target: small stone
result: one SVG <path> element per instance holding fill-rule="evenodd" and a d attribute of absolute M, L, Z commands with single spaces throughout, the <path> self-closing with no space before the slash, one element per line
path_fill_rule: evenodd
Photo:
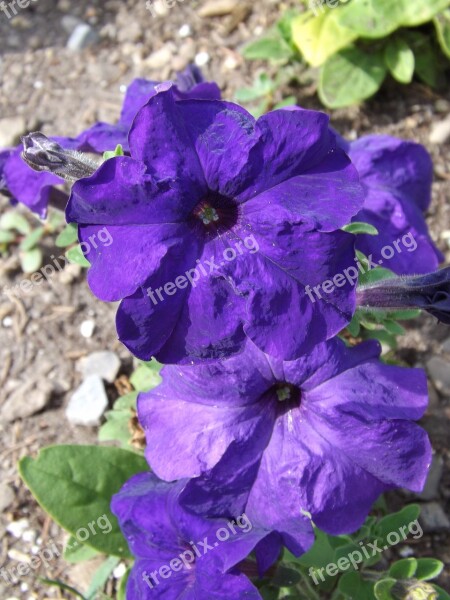
<path fill-rule="evenodd" d="M 127 570 L 126 564 L 122 562 L 117 565 L 113 571 L 113 575 L 115 579 L 121 579 L 126 572 Z"/>
<path fill-rule="evenodd" d="M 25 119 L 21 116 L 5 118 L 0 119 L 0 148 L 6 148 L 16 146 L 20 141 L 20 136 L 26 133 L 26 124 Z"/>
<path fill-rule="evenodd" d="M 66 46 L 69 50 L 74 51 L 79 51 L 85 48 L 98 42 L 99 36 L 91 26 L 86 23 L 79 23 L 74 30 L 70 36 L 67 42 Z"/>
<path fill-rule="evenodd" d="M 193 33 L 189 24 L 185 24 L 181 26 L 178 32 L 179 37 L 184 38 L 188 37 Z"/>
<path fill-rule="evenodd" d="M 205 18 L 220 16 L 224 16 L 232 13 L 238 5 L 238 0 L 210 0 L 203 5 L 198 12 L 200 17 Z"/>
<path fill-rule="evenodd" d="M 443 459 L 439 454 L 434 454 L 432 460 L 431 466 L 430 468 L 425 486 L 423 491 L 417 495 L 419 499 L 426 500 L 433 500 L 439 496 L 439 489 L 440 483 L 442 476 L 444 467 L 444 463 Z"/>
<path fill-rule="evenodd" d="M 86 320 L 81 323 L 80 327 L 80 331 L 81 335 L 85 338 L 91 338 L 94 332 L 95 328 L 95 322 L 92 320 Z"/>
<path fill-rule="evenodd" d="M 427 363 L 427 370 L 437 389 L 441 393 L 446 397 L 450 397 L 450 362 L 438 356 L 433 356 Z"/>
<path fill-rule="evenodd" d="M 61 24 L 63 28 L 69 35 L 73 33 L 73 32 L 77 27 L 78 26 L 83 24 L 83 21 L 77 17 L 76 17 L 72 15 L 68 14 L 63 16 L 61 20 Z"/>
<path fill-rule="evenodd" d="M 96 426 L 100 424 L 101 418 L 108 405 L 108 400 L 102 380 L 98 375 L 90 375 L 81 385 L 70 398 L 68 406 L 66 410 L 66 416 L 70 423 L 74 425 L 89 426 Z"/>
<path fill-rule="evenodd" d="M 114 352 L 108 351 L 98 351 L 81 358 L 77 363 L 76 368 L 82 375 L 84 380 L 91 375 L 96 375 L 109 383 L 113 383 L 119 371 L 121 363 L 119 357 Z"/>
<path fill-rule="evenodd" d="M 434 144 L 442 144 L 448 141 L 450 137 L 450 114 L 446 119 L 440 121 L 433 124 L 429 137 L 429 141 Z"/>
<path fill-rule="evenodd" d="M 209 54 L 204 51 L 197 54 L 196 55 L 194 60 L 195 64 L 199 67 L 203 67 L 209 62 L 210 58 Z"/>
<path fill-rule="evenodd" d="M 13 320 L 9 315 L 2 320 L 2 326 L 5 328 L 9 328 L 11 327 L 13 323 Z"/>
<path fill-rule="evenodd" d="M 0 482 L 0 513 L 7 509 L 14 501 L 15 495 L 13 491 L 9 485 Z"/>
<path fill-rule="evenodd" d="M 16 521 L 9 523 L 6 528 L 6 531 L 12 535 L 16 538 L 21 538 L 25 530 L 29 529 L 29 522 L 25 517 Z"/>
<path fill-rule="evenodd" d="M 0 417 L 2 421 L 9 423 L 21 418 L 25 418 L 33 415 L 44 409 L 47 405 L 50 399 L 53 389 L 52 383 L 44 379 L 38 382 L 35 388 L 30 386 L 30 382 L 27 382 L 18 388 L 8 397 L 1 410 Z"/>
<path fill-rule="evenodd" d="M 420 519 L 425 533 L 444 530 L 450 530 L 450 522 L 441 505 L 437 502 L 430 502 L 422 505 L 421 510 Z"/>
<path fill-rule="evenodd" d="M 148 68 L 153 69 L 159 69 L 163 67 L 168 64 L 171 60 L 174 53 L 173 44 L 171 43 L 166 44 L 157 51 L 153 53 L 147 58 L 145 62 Z"/>

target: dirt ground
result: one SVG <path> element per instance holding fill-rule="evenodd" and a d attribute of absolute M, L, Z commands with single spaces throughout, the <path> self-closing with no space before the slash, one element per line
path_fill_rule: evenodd
<path fill-rule="evenodd" d="M 124 90 L 135 76 L 163 81 L 195 59 L 201 65 L 206 77 L 217 81 L 226 99 L 233 99 L 236 89 L 251 83 L 255 74 L 264 67 L 261 63 L 244 61 L 238 51 L 244 43 L 266 31 L 284 8 L 293 7 L 298 3 L 267 0 L 246 4 L 241 0 L 233 13 L 214 17 L 199 17 L 199 11 L 207 3 L 194 0 L 179 0 L 163 16 L 153 17 L 143 0 L 54 0 L 36 0 L 10 20 L 0 12 L 0 70 L 1 76 L 0 119 L 21 117 L 24 132 L 39 129 L 51 135 L 75 135 L 98 120 L 113 122 L 118 118 Z M 56 443 L 96 443 L 97 429 L 71 426 L 64 413 L 69 396 L 82 380 L 74 367 L 77 359 L 96 350 L 113 350 L 121 357 L 121 374 L 130 374 L 133 360 L 116 339 L 114 324 L 115 306 L 102 303 L 92 296 L 85 281 L 85 272 L 70 266 L 47 283 L 13 301 L 0 293 L 0 410 L 12 396 L 20 407 L 18 414 L 25 414 L 31 398 L 50 386 L 49 400 L 43 410 L 24 419 L 0 420 L 0 462 L 1 478 L 0 503 L 5 510 L 0 516 L 0 565 L 7 568 L 29 556 L 36 544 L 43 546 L 51 538 L 62 544 L 62 532 L 43 513 L 19 479 L 16 464 L 22 456 L 35 454 L 39 448 Z M 443 120 L 450 112 L 450 89 L 438 95 L 417 83 L 404 88 L 390 81 L 376 99 L 360 107 L 332 112 L 332 123 L 344 135 L 351 138 L 366 133 L 385 133 L 425 143 L 435 162 L 434 199 L 429 218 L 432 235 L 450 262 L 450 142 L 431 144 L 429 135 L 433 125 Z M 438 392 L 430 380 L 431 406 L 423 422 L 444 465 L 433 499 L 448 516 L 450 503 L 450 461 L 449 444 L 450 390 Z M 427 366 L 432 356 L 441 356 L 450 365 L 450 330 L 425 316 L 409 327 L 401 341 L 400 356 L 409 364 Z M 24 577 L 16 586 L 7 585 L 0 577 L 0 598 L 24 600 L 65 597 L 55 588 L 44 587 L 36 578 Z M 417 555 L 436 556 L 447 563 L 447 572 L 439 580 L 444 589 L 450 589 L 448 527 L 428 532 L 415 548 Z M 92 567 L 71 567 L 57 559 L 38 575 L 61 579 L 85 590 Z M 65 48 L 77 18 L 88 24 L 99 38 L 92 46 L 76 51 Z M 23 280 L 16 252 L 0 261 L 0 288 L 9 287 Z M 302 106 L 321 108 L 312 86 L 281 90 L 284 96 L 294 94 Z M 45 240 L 46 259 L 62 254 L 49 235 Z M 88 319 L 96 324 L 92 337 L 81 335 L 81 324 Z M 16 537 L 5 528 L 22 519 L 25 533 Z M 3 502 L 6 485 L 15 495 Z M 389 500 L 394 507 L 401 501 L 398 493 Z M 108 390 L 111 402 L 117 394 L 112 385 Z M 0 200 L 0 211 L 7 209 L 7 200 Z M 441 350 L 446 341 L 448 352 Z"/>

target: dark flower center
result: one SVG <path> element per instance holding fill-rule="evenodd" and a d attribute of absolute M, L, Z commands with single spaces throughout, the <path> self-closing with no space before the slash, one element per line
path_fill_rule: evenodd
<path fill-rule="evenodd" d="M 301 390 L 296 386 L 292 384 L 285 382 L 278 382 L 271 388 L 272 398 L 274 395 L 278 402 L 279 407 L 283 412 L 288 411 L 299 406 L 301 401 Z"/>
<path fill-rule="evenodd" d="M 208 235 L 214 237 L 232 229 L 237 222 L 238 216 L 238 205 L 234 200 L 218 193 L 210 191 L 195 207 L 192 212 L 192 221 L 194 226 Z"/>

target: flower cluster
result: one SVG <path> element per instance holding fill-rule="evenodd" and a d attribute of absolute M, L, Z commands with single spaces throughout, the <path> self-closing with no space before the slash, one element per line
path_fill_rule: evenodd
<path fill-rule="evenodd" d="M 417 242 L 417 253 L 399 255 L 391 266 L 399 275 L 435 271 L 442 257 L 431 241 L 423 216 L 430 203 L 431 161 L 420 145 L 375 135 L 348 144 L 331 129 L 327 115 L 311 110 L 276 110 L 256 120 L 243 107 L 221 100 L 216 85 L 201 82 L 197 71 L 190 70 L 176 84 L 136 81 L 130 86 L 119 125 L 97 124 L 69 147 L 99 152 L 121 143 L 127 154 L 107 159 L 97 170 L 74 183 L 66 211 L 67 221 L 78 224 L 80 242 L 107 226 L 115 242 L 108 247 L 90 248 L 88 282 L 95 295 L 104 301 L 121 301 L 117 316 L 118 337 L 140 359 L 165 362 L 162 385 L 138 397 L 138 416 L 147 438 L 146 458 L 153 472 L 134 476 L 113 499 L 112 506 L 136 560 L 128 582 L 127 597 L 132 600 L 155 598 L 217 599 L 261 598 L 250 579 L 253 552 L 261 575 L 276 561 L 283 546 L 299 557 L 314 541 L 314 525 L 330 534 L 348 534 L 360 528 L 379 494 L 398 487 L 421 491 L 432 457 L 427 433 L 415 423 L 428 406 L 425 372 L 381 363 L 379 342 L 371 341 L 350 348 L 337 336 L 351 320 L 358 305 L 382 307 L 385 298 L 396 298 L 384 307 L 421 306 L 445 321 L 450 313 L 447 270 L 418 278 L 390 279 L 389 285 L 357 290 L 351 286 L 337 287 L 323 302 L 311 303 L 306 291 L 355 264 L 355 247 L 370 256 L 377 247 L 409 232 Z M 379 237 L 356 236 L 341 229 L 352 220 L 369 222 L 379 230 Z M 44 173 L 33 191 L 43 207 L 52 175 Z M 16 196 L 7 163 L 1 157 L 6 187 Z M 246 530 L 238 525 L 242 514 L 251 526 Z M 234 530 L 222 541 L 217 532 Z"/>

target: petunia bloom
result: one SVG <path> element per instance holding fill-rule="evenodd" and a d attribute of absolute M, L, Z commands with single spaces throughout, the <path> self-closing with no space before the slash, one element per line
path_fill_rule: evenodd
<path fill-rule="evenodd" d="M 436 270 L 443 257 L 431 239 L 424 216 L 430 205 L 433 171 L 431 157 L 422 145 L 385 135 L 369 135 L 349 143 L 341 140 L 341 145 L 348 154 L 358 171 L 367 193 L 363 209 L 354 217 L 354 221 L 361 221 L 369 223 L 377 228 L 379 235 L 373 236 L 364 234 L 357 237 L 357 249 L 368 256 L 372 255 L 379 261 L 381 248 L 388 246 L 394 247 L 395 253 L 384 265 L 399 275 L 420 274 Z"/>
<path fill-rule="evenodd" d="M 11 198 L 13 203 L 22 203 L 42 218 L 46 217 L 49 202 L 53 195 L 58 195 L 58 205 L 62 204 L 63 191 L 54 189 L 56 185 L 63 183 L 63 179 L 50 172 L 35 172 L 21 159 L 22 145 L 15 148 L 2 151 L 0 155 L 0 190 Z M 74 138 L 52 137 L 52 141 L 59 143 L 66 150 L 74 150 L 97 153 L 113 150 L 120 143 L 126 152 L 128 148 L 127 136 L 133 120 L 138 111 L 156 91 L 159 82 L 136 78 L 128 87 L 125 96 L 120 118 L 117 124 L 98 123 Z M 213 99 L 220 98 L 220 91 L 215 83 L 205 82 L 198 68 L 190 65 L 176 80 L 176 92 L 179 98 L 204 98 Z M 69 195 L 64 194 L 66 203 Z"/>
<path fill-rule="evenodd" d="M 322 283 L 354 262 L 354 237 L 339 230 L 362 207 L 363 195 L 356 171 L 328 128 L 328 116 L 316 111 L 274 111 L 256 120 L 240 106 L 222 101 L 180 100 L 172 87 L 155 95 L 137 114 L 129 138 L 131 157 L 115 157 L 105 162 L 93 176 L 75 183 L 66 214 L 68 222 L 78 222 L 81 242 L 106 225 L 115 241 L 108 249 L 92 248 L 87 257 L 92 266 L 87 277 L 92 290 L 103 301 L 123 300 L 116 317 L 120 340 L 137 356 L 147 360 L 154 356 L 166 363 L 221 357 L 241 351 L 246 335 L 268 353 L 291 359 L 311 350 L 315 344 L 336 335 L 350 320 L 354 310 L 354 290 L 347 287 L 333 290 L 322 303 L 312 303 L 304 288 Z"/>
<path fill-rule="evenodd" d="M 233 598 L 256 600 L 261 598 L 259 592 L 245 575 L 240 572 L 239 565 L 255 547 L 261 537 L 245 514 L 241 515 L 234 521 L 223 519 L 206 519 L 189 513 L 178 503 L 179 495 L 186 482 L 168 483 L 160 481 L 151 473 L 142 473 L 131 478 L 113 498 L 111 506 L 132 552 L 136 559 L 127 583 L 127 600 L 144 600 L 158 598 L 166 600 L 201 600 L 205 599 L 222 600 Z"/>
<path fill-rule="evenodd" d="M 372 341 L 348 349 L 340 339 L 336 339 L 315 347 L 311 354 L 294 361 L 286 362 L 267 356 L 249 342 L 243 354 L 221 362 L 187 367 L 166 366 L 162 371 L 163 383 L 150 392 L 139 394 L 138 415 L 147 437 L 146 457 L 156 475 L 166 480 L 192 476 L 181 499 L 192 510 L 212 515 L 217 510 L 234 514 L 244 510 L 254 525 L 282 533 L 301 545 L 304 531 L 302 517 L 308 514 L 319 528 L 332 535 L 351 533 L 362 525 L 373 503 L 381 493 L 399 486 L 419 492 L 424 484 L 431 458 L 431 448 L 426 432 L 413 421 L 422 417 L 427 405 L 427 383 L 424 371 L 385 365 L 378 360 L 380 349 L 378 342 Z"/>
<path fill-rule="evenodd" d="M 444 323 L 450 325 L 450 266 L 432 273 L 413 277 L 403 277 L 384 280 L 373 285 L 360 287 L 357 292 L 358 306 L 364 309 L 401 310 L 407 308 L 416 308 L 426 311 Z"/>

